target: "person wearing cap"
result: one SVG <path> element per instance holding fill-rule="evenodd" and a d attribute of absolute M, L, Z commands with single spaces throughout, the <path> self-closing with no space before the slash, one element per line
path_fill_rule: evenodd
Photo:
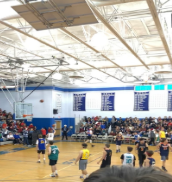
<path fill-rule="evenodd" d="M 65 136 L 67 141 L 68 139 L 67 134 L 69 130 L 67 126 L 68 125 L 64 125 L 63 129 L 62 127 L 62 133 L 63 131 L 62 136 L 62 140 L 63 140 Z"/>

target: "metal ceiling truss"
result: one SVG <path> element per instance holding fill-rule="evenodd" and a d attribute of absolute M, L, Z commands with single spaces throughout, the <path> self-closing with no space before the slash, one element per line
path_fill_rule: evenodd
<path fill-rule="evenodd" d="M 76 57 L 56 47 L 42 40 L 38 39 L 38 38 L 31 35 L 25 32 L 24 32 L 21 30 L 7 23 L 0 20 L 0 23 L 6 26 L 7 27 L 11 28 L 16 31 L 35 40 L 36 40 L 41 43 L 47 46 L 53 48 L 51 49 L 57 50 L 57 51 L 62 53 L 70 57 L 74 58 L 74 59 L 79 61 L 87 65 L 88 66 L 93 68 L 105 74 L 118 80 L 120 81 L 122 81 L 113 75 L 110 75 L 110 74 L 98 69 L 96 68 L 98 67 L 92 66 L 93 65 L 87 63 Z"/>
<path fill-rule="evenodd" d="M 157 29 L 159 33 L 159 35 L 163 44 L 168 57 L 171 64 L 172 64 L 172 59 L 170 50 L 165 36 L 161 23 L 159 19 L 157 11 L 153 0 L 146 0 L 148 5 L 153 18 Z"/>
<path fill-rule="evenodd" d="M 148 69 L 150 68 L 145 64 L 145 63 L 138 55 L 127 43 L 115 29 L 109 24 L 106 20 L 93 5 L 88 1 L 87 1 L 93 11 L 98 18 L 113 34 L 114 35 L 119 39 L 119 40 L 131 53 L 132 54 Z"/>

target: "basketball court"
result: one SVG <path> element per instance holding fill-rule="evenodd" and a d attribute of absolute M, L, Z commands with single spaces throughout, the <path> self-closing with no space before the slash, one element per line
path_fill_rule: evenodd
<path fill-rule="evenodd" d="M 103 133 L 106 127 L 110 135 L 112 127 L 107 125 L 117 118 L 124 121 L 131 117 L 131 123 L 123 126 L 128 127 L 132 124 L 130 131 L 134 131 L 133 126 L 139 126 L 135 130 L 139 133 L 142 126 L 141 120 L 146 120 L 142 130 L 147 132 L 148 128 L 160 129 L 165 124 L 168 136 L 172 141 L 172 93 L 172 31 L 171 24 L 172 0 L 0 0 L 0 124 L 7 122 L 10 131 L 23 134 L 23 125 L 18 127 L 15 121 L 22 120 L 29 127 L 32 123 L 34 132 L 32 138 L 35 142 L 42 128 L 51 133 L 51 127 L 56 130 L 56 136 L 66 135 L 71 136 L 95 126 L 101 127 L 97 135 Z M 58 179 L 50 177 L 51 171 L 47 154 L 46 163 L 37 163 L 37 151 L 35 147 L 26 147 L 22 145 L 6 145 L 6 142 L 14 142 L 6 134 L 0 138 L 4 145 L 0 146 L 0 181 L 14 182 L 23 181 L 36 182 L 40 181 L 79 182 L 81 173 L 74 163 L 79 152 L 82 148 L 80 142 L 63 141 L 59 138 L 54 139 L 61 152 L 57 166 L 59 175 Z M 101 157 L 104 145 L 103 143 L 96 143 L 94 149 L 88 144 L 90 152 L 88 171 L 90 173 L 100 168 L 96 161 Z M 111 148 L 113 150 L 112 165 L 121 165 L 120 155 L 126 152 L 127 145 L 122 145 L 121 152 L 116 154 L 116 145 L 112 143 Z M 167 170 L 172 174 L 172 154 L 171 152 L 166 165 Z M 156 161 L 156 166 L 161 167 L 160 155 L 156 152 L 153 157 Z M 155 152 L 157 147 L 148 147 Z M 85 126 L 90 122 L 94 126 Z M 140 120 L 135 123 L 134 118 Z M 135 164 L 138 168 L 138 159 Z M 24 139 L 27 139 L 27 131 Z M 150 116 L 150 121 L 147 120 Z"/>
<path fill-rule="evenodd" d="M 50 167 L 48 163 L 48 156 L 46 159 L 46 164 L 42 163 L 37 163 L 37 155 L 36 148 L 26 148 L 21 145 L 14 145 L 16 146 L 8 145 L 1 147 L 0 152 L 0 162 L 2 166 L 0 176 L 0 181 L 32 181 L 30 182 L 46 181 L 48 182 L 57 180 L 57 178 L 50 178 L 51 171 Z M 59 147 L 60 151 L 58 163 L 57 167 L 59 175 L 58 180 L 60 182 L 77 181 L 75 182 L 83 181 L 79 178 L 80 172 L 78 169 L 78 165 L 75 165 L 74 163 L 79 151 L 81 148 L 81 142 L 60 142 L 60 138 L 56 138 L 57 142 L 55 144 Z M 90 155 L 88 165 L 88 172 L 90 173 L 100 168 L 97 164 L 97 160 L 101 157 L 104 145 L 103 143 L 97 143 L 95 147 L 91 148 L 90 144 L 88 144 L 88 148 L 90 151 Z M 112 165 L 121 165 L 120 157 L 122 153 L 126 153 L 126 147 L 129 145 L 122 145 L 121 153 L 116 154 L 116 145 L 111 143 L 111 149 L 113 150 Z M 161 163 L 159 154 L 157 152 L 153 154 L 156 161 L 156 166 L 161 167 Z M 170 152 L 170 159 L 167 163 L 167 169 L 172 175 L 171 166 L 171 159 L 172 155 Z M 149 147 L 152 151 L 156 150 L 156 147 Z M 138 159 L 136 162 L 136 166 L 138 166 Z M 133 147 L 135 145 L 130 145 Z M 137 154 L 136 157 L 137 159 Z"/>

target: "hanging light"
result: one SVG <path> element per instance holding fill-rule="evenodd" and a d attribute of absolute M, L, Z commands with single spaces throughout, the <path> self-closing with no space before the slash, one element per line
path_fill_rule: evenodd
<path fill-rule="evenodd" d="M 94 34 L 91 40 L 91 44 L 96 47 L 101 48 L 102 48 L 108 44 L 108 39 L 106 35 L 102 32 L 97 32 L 99 33 Z"/>
<path fill-rule="evenodd" d="M 25 47 L 30 50 L 37 50 L 38 49 L 40 45 L 39 42 L 31 38 L 27 38 L 25 42 Z"/>

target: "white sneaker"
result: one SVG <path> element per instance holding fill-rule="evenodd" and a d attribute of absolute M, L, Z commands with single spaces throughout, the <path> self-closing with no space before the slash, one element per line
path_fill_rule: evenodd
<path fill-rule="evenodd" d="M 53 174 L 51 174 L 50 177 L 57 177 Z"/>
<path fill-rule="evenodd" d="M 59 174 L 55 173 L 55 176 L 58 177 L 58 175 Z"/>

